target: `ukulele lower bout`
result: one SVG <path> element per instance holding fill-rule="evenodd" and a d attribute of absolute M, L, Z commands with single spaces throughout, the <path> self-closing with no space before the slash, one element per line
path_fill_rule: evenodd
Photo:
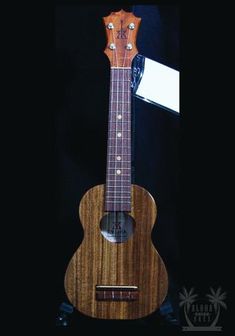
<path fill-rule="evenodd" d="M 168 285 L 168 279 L 165 266 L 151 240 L 151 234 L 157 211 L 155 203 L 151 195 L 143 188 L 132 184 L 131 199 L 131 213 L 120 212 L 114 213 L 104 211 L 104 205 L 105 185 L 99 185 L 89 190 L 83 197 L 79 207 L 79 213 L 84 232 L 84 239 L 72 258 L 65 273 L 65 290 L 69 300 L 81 313 L 95 318 L 106 319 L 134 319 L 141 318 L 150 314 L 160 307 L 167 293 Z"/>

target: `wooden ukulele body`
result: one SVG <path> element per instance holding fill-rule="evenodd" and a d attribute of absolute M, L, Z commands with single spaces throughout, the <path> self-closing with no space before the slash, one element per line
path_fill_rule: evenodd
<path fill-rule="evenodd" d="M 145 189 L 136 185 L 131 185 L 131 197 L 132 199 L 130 216 L 134 219 L 135 225 L 133 234 L 124 242 L 120 243 L 109 242 L 101 233 L 100 224 L 101 220 L 105 215 L 104 207 L 105 185 L 98 185 L 86 192 L 81 201 L 79 208 L 80 219 L 84 230 L 84 237 L 81 244 L 73 256 L 66 271 L 65 278 L 65 290 L 69 300 L 78 311 L 91 317 L 102 319 L 137 319 L 148 315 L 155 311 L 162 303 L 167 293 L 168 287 L 168 282 L 167 273 L 163 261 L 154 247 L 151 238 L 151 233 L 156 219 L 157 209 L 153 198 Z M 138 296 L 136 300 L 97 300 L 96 286 L 134 286 L 137 288 Z"/>

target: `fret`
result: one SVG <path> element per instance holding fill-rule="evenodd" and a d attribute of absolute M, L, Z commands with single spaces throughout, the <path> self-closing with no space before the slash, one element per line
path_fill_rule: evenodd
<path fill-rule="evenodd" d="M 121 174 L 117 174 L 118 178 L 119 177 L 124 176 L 128 176 L 126 175 L 130 172 L 128 171 L 124 171 L 129 169 L 128 168 L 114 167 L 110 168 L 107 169 L 109 170 L 108 173 L 110 175 L 116 175 L 116 173 L 110 172 L 116 170 L 117 170 L 117 169 L 122 171 L 122 172 Z"/>
<path fill-rule="evenodd" d="M 122 192 L 123 191 L 118 191 L 114 190 L 114 195 L 121 195 L 119 194 L 124 195 L 129 195 L 130 199 L 131 198 L 131 194 L 127 194 Z M 106 194 L 106 196 L 110 195 L 111 194 Z M 130 188 L 130 184 L 128 187 Z"/>
<path fill-rule="evenodd" d="M 124 79 L 126 80 L 122 80 L 122 82 L 126 82 L 130 83 L 132 81 L 129 79 Z M 110 81 L 113 82 L 119 82 L 120 84 L 120 80 L 114 79 Z"/>
<path fill-rule="evenodd" d="M 113 103 L 124 104 L 129 104 L 132 102 L 124 101 L 126 102 L 117 101 L 119 100 L 115 101 L 117 100 L 113 100 L 112 99 L 111 104 Z"/>
<path fill-rule="evenodd" d="M 130 147 L 129 149 L 125 148 L 122 148 L 113 146 L 112 149 L 110 146 L 108 149 L 108 156 L 112 155 L 116 155 L 114 156 L 118 155 L 119 152 L 119 155 L 123 155 L 122 156 L 127 154 L 131 152 Z"/>
<path fill-rule="evenodd" d="M 108 174 L 107 172 L 108 177 L 107 175 L 108 179 L 109 177 L 117 175 L 118 177 L 119 178 L 124 177 L 125 179 L 128 175 L 130 178 L 131 174 L 131 168 L 127 169 L 129 168 L 115 167 L 117 168 L 108 168 Z M 115 173 L 113 172 L 117 170 L 117 169 L 122 171 L 122 173 L 120 174 L 116 174 L 116 171 Z"/>
<path fill-rule="evenodd" d="M 116 131 L 112 129 L 109 130 L 109 140 L 131 140 L 130 133 L 129 135 L 130 131 L 128 134 L 128 130 L 127 132 L 123 127 L 123 129 L 117 130 Z"/>
<path fill-rule="evenodd" d="M 128 146 L 123 146 L 121 147 L 125 149 L 126 148 L 131 148 Z M 116 148 L 116 146 L 111 145 L 108 147 L 115 148 Z"/>
<path fill-rule="evenodd" d="M 109 136 L 111 137 L 115 137 L 113 136 L 123 139 L 124 136 L 127 139 L 131 139 L 131 136 L 130 131 L 129 131 L 124 128 L 117 129 L 115 130 L 111 128 L 109 130 Z"/>
<path fill-rule="evenodd" d="M 123 110 L 119 110 L 115 109 L 111 111 L 110 115 L 110 119 L 112 119 L 118 122 L 122 122 L 126 121 L 130 122 L 131 120 L 131 115 L 130 113 Z M 120 117 L 118 119 L 118 115 L 121 115 L 121 119 L 119 119 Z"/>
<path fill-rule="evenodd" d="M 130 149 L 130 145 L 131 145 L 129 140 L 123 140 L 122 142 L 120 141 L 116 141 L 116 139 L 111 139 L 113 140 L 109 140 L 108 145 L 108 147 L 112 150 L 114 148 L 115 148 L 120 151 L 124 150 L 128 148 Z"/>
<path fill-rule="evenodd" d="M 127 170 L 131 170 L 131 162 L 126 163 L 125 166 L 121 166 L 121 165 L 116 166 L 114 162 L 111 164 L 107 164 L 107 169 L 111 170 L 111 169 L 115 170 L 113 169 L 122 169 L 123 171 Z"/>
<path fill-rule="evenodd" d="M 114 129 L 115 127 L 115 125 L 113 124 L 114 127 L 113 127 L 109 129 L 109 134 L 110 136 L 112 131 L 114 134 L 120 132 L 128 132 L 128 136 L 130 135 L 130 137 L 126 137 L 128 138 L 126 139 L 131 139 L 131 136 L 130 134 L 131 130 L 132 129 L 128 129 L 124 128 L 125 127 L 116 130 Z M 118 126 L 120 126 L 119 124 Z"/>
<path fill-rule="evenodd" d="M 131 102 L 127 102 L 113 101 L 114 102 L 110 103 L 110 109 L 116 113 L 126 115 L 130 118 L 131 112 L 129 112 L 129 108 L 131 104 Z M 120 120 L 122 119 L 117 119 Z"/>
<path fill-rule="evenodd" d="M 127 155 L 127 153 L 125 154 L 124 151 L 129 152 L 130 156 L 131 155 L 130 151 L 130 147 L 129 149 L 126 148 L 121 151 L 120 145 L 119 147 L 111 146 L 113 147 L 109 147 L 108 150 L 108 156 L 111 155 L 115 155 L 113 156 L 120 155 L 120 156 Z M 108 158 L 107 163 L 109 160 Z"/>
<path fill-rule="evenodd" d="M 112 137 L 108 139 L 108 141 L 110 144 L 114 142 L 114 141 L 117 142 L 115 141 L 122 140 L 123 142 L 123 146 L 129 146 L 131 139 L 131 137 L 125 137 L 125 139 L 122 135 L 125 131 L 123 130 L 118 130 L 116 134 L 116 132 L 112 130 L 109 130 L 109 137 Z M 121 135 L 118 135 L 117 133 L 121 133 Z M 119 141 L 119 145 L 120 145 L 120 141 Z M 113 132 L 115 133 L 110 133 Z"/>
<path fill-rule="evenodd" d="M 117 73 L 119 76 L 119 80 L 117 81 L 120 81 L 120 76 L 122 79 L 123 80 L 131 80 L 129 79 L 130 75 L 131 72 L 129 71 L 122 72 L 118 71 L 112 71 L 111 74 L 112 79 L 115 80 L 117 76 L 116 77 Z"/>
<path fill-rule="evenodd" d="M 111 175 L 110 170 L 114 170 L 119 169 L 120 170 L 121 168 L 122 172 L 128 173 L 126 172 L 132 168 L 128 167 L 122 167 L 119 165 L 118 167 L 115 165 L 111 166 L 107 166 L 107 169 L 109 169 L 109 172 Z"/>
<path fill-rule="evenodd" d="M 125 88 L 122 88 L 118 90 L 112 90 L 110 93 L 111 96 L 122 97 L 126 97 L 124 98 L 128 101 L 130 101 L 131 96 L 129 91 L 125 90 Z"/>
<path fill-rule="evenodd" d="M 107 183 L 108 182 L 113 182 L 120 183 L 129 182 L 129 179 L 125 181 L 121 180 L 123 181 L 114 179 L 108 179 Z M 120 187 L 121 187 L 121 186 L 120 185 Z"/>
<path fill-rule="evenodd" d="M 117 175 L 119 174 L 111 173 L 109 171 L 108 176 L 116 176 L 120 179 L 122 177 L 126 177 L 124 178 L 129 177 L 132 175 L 128 174 L 123 174 Z"/>
<path fill-rule="evenodd" d="M 131 114 L 129 112 L 113 110 L 112 112 L 111 110 L 110 117 L 111 122 L 112 120 L 118 123 L 131 122 L 131 118 L 130 116 Z M 120 117 L 118 119 L 118 115 L 121 115 L 121 119 L 119 119 Z"/>
<path fill-rule="evenodd" d="M 131 195 L 131 193 L 129 192 L 124 192 L 124 193 L 120 191 L 119 192 L 113 191 L 106 191 L 106 195 L 110 196 L 108 197 L 114 197 L 110 194 L 114 194 L 114 196 L 118 197 L 118 195 L 124 196 L 122 195 L 128 195 L 129 198 Z"/>
<path fill-rule="evenodd" d="M 117 91 L 117 93 L 125 91 L 125 93 L 121 96 L 127 96 L 131 97 L 131 92 L 128 92 L 130 84 L 126 82 L 127 83 L 119 83 L 115 85 L 115 83 L 113 83 L 113 87 L 111 91 L 110 92 L 110 99 L 111 97 L 113 92 Z"/>
<path fill-rule="evenodd" d="M 106 193 L 106 197 L 110 202 L 113 198 L 114 200 L 117 199 L 124 199 L 131 200 L 131 195 L 126 196 L 124 195 L 125 196 L 121 195 L 122 196 L 118 195 L 120 196 L 114 195 L 107 195 Z"/>
<path fill-rule="evenodd" d="M 105 193 L 108 194 L 116 194 L 125 195 L 129 195 L 130 196 L 131 195 L 131 191 L 130 190 L 122 192 L 122 190 L 117 191 L 119 190 L 106 190 Z"/>
<path fill-rule="evenodd" d="M 114 118 L 110 120 L 110 124 L 111 123 L 114 125 L 118 125 L 119 127 L 121 123 L 121 125 L 124 124 L 129 124 L 129 126 L 131 122 L 129 120 L 125 120 L 121 119 L 120 121 L 119 118 L 117 122 L 116 119 L 118 118 Z M 132 131 L 130 129 L 126 131 Z"/>
<path fill-rule="evenodd" d="M 128 138 L 119 137 L 118 136 L 114 138 L 109 138 L 109 140 L 115 140 L 122 141 L 126 140 L 130 140 L 132 139 Z"/>
<path fill-rule="evenodd" d="M 116 191 L 106 191 L 106 195 L 108 192 L 108 194 L 112 193 L 116 194 L 117 192 Z M 127 194 L 131 195 L 131 192 L 129 191 L 125 192 L 124 193 L 125 194 Z M 123 193 L 120 192 L 118 192 L 120 194 L 120 193 L 123 194 Z"/>
<path fill-rule="evenodd" d="M 125 126 L 118 123 L 111 123 L 109 129 L 109 133 L 111 133 L 110 135 L 114 136 L 115 135 L 117 136 L 118 134 L 116 133 L 121 133 L 123 134 L 130 139 L 131 137 L 131 133 L 130 135 L 131 129 L 132 128 L 127 128 L 125 127 L 130 125 L 125 125 Z"/>
<path fill-rule="evenodd" d="M 117 81 L 115 80 L 111 81 L 112 87 L 110 91 L 111 93 L 115 88 L 120 87 L 121 89 L 119 90 L 123 90 L 125 89 L 126 91 L 130 89 L 131 80 L 124 78 Z M 128 91 L 128 93 L 131 93 L 131 91 Z"/>
<path fill-rule="evenodd" d="M 110 201 L 110 197 L 112 199 L 117 199 L 115 198 L 122 199 L 130 199 L 130 196 L 107 196 L 107 197 Z"/>
<path fill-rule="evenodd" d="M 120 156 L 121 155 L 123 155 L 124 151 L 129 151 L 130 153 L 131 145 L 130 141 L 126 140 L 124 144 L 124 140 L 122 145 L 121 142 L 117 142 L 115 145 L 115 141 L 116 143 L 115 139 L 113 139 L 108 142 L 108 149 L 110 150 L 109 153 L 113 155 L 113 154 L 115 155 L 117 151 L 121 152 Z M 117 150 L 114 150 L 115 149 Z"/>
<path fill-rule="evenodd" d="M 110 162 L 117 163 L 121 163 L 119 164 L 124 163 L 131 163 L 131 160 L 124 160 L 126 161 L 122 160 L 118 161 L 119 160 L 108 160 L 109 164 Z"/>
<path fill-rule="evenodd" d="M 129 93 L 129 94 L 131 93 L 127 90 L 122 91 L 118 90 L 120 91 L 113 91 L 115 90 L 111 91 L 111 93 Z"/>
<path fill-rule="evenodd" d="M 114 180 L 116 179 L 112 180 L 108 179 L 106 182 L 106 188 L 113 190 L 114 188 L 114 184 L 110 182 L 116 182 L 115 188 L 123 188 L 123 191 L 130 191 L 129 188 L 129 183 L 132 181 L 128 180 L 126 181 Z"/>
<path fill-rule="evenodd" d="M 131 122 L 128 116 L 122 115 L 122 119 L 118 119 L 116 115 L 112 115 L 114 116 L 111 116 L 110 121 L 109 119 L 110 125 L 108 126 L 114 127 L 112 126 L 119 127 L 123 126 L 124 130 L 129 131 L 130 133 L 131 129 Z M 129 130 L 128 128 L 129 126 Z M 114 130 L 116 130 L 115 128 Z"/>
<path fill-rule="evenodd" d="M 123 175 L 121 176 L 126 176 L 122 174 L 126 173 L 124 174 L 131 173 L 131 167 L 125 168 L 127 167 L 123 167 L 119 166 L 117 167 L 107 167 L 108 173 L 108 175 L 112 175 L 112 174 L 116 175 L 117 174 L 112 172 L 114 171 L 119 170 L 123 171 L 121 172 L 123 173 L 117 176 Z"/>
<path fill-rule="evenodd" d="M 122 114 L 123 112 L 124 115 L 128 113 L 128 112 L 125 112 L 125 110 L 128 110 L 131 104 L 132 103 L 123 103 L 125 102 L 121 103 L 119 100 L 119 102 L 115 101 L 115 102 L 110 103 L 110 109 L 114 110 L 119 111 L 119 114 Z M 130 113 L 128 115 L 128 117 L 130 117 Z"/>
<path fill-rule="evenodd" d="M 110 131 L 117 133 L 115 132 L 120 132 L 125 131 L 123 132 L 128 132 L 128 134 L 130 137 L 131 139 L 131 133 L 130 135 L 131 129 L 132 128 L 128 128 L 129 124 L 128 126 L 127 121 L 125 125 L 120 122 L 121 123 L 117 122 L 117 124 L 114 120 L 114 122 L 111 121 L 109 129 L 109 132 L 112 132 Z"/>
<path fill-rule="evenodd" d="M 108 161 L 107 168 L 107 169 L 111 170 L 112 169 L 122 169 L 123 171 L 127 170 L 131 170 L 131 162 L 129 162 L 123 165 L 123 166 L 120 164 L 118 164 L 116 167 L 116 163 L 118 163 L 120 162 L 114 162 L 110 164 Z"/>
<path fill-rule="evenodd" d="M 119 86 L 114 86 L 114 87 L 110 92 L 110 97 L 111 99 L 114 95 L 118 97 L 122 96 L 120 97 L 125 97 L 125 100 L 130 101 L 131 101 L 131 93 L 127 91 L 129 89 L 129 85 L 117 85 Z"/>
<path fill-rule="evenodd" d="M 115 167 L 120 168 L 118 169 L 123 168 L 124 170 L 127 169 L 131 169 L 130 167 L 131 161 L 129 161 L 122 163 L 122 161 L 111 161 L 113 162 L 108 161 L 107 164 L 107 168 L 110 169 L 115 169 Z M 117 163 L 118 167 L 116 165 Z"/>
<path fill-rule="evenodd" d="M 112 190 L 112 192 L 116 194 L 116 193 L 119 194 L 117 193 L 126 194 L 127 192 L 128 191 L 124 191 L 122 190 L 120 191 L 116 190 Z M 106 192 L 111 192 L 107 190 Z M 113 189 L 115 188 L 113 187 L 112 187 Z M 128 194 L 131 195 L 131 193 Z M 129 185 L 128 188 L 129 190 Z M 126 188 L 127 188 L 127 187 L 126 186 Z"/>
<path fill-rule="evenodd" d="M 109 155 L 110 154 L 114 155 L 117 154 L 117 150 L 120 154 L 121 155 L 130 153 L 131 147 L 131 145 L 129 141 L 129 146 L 119 146 L 121 145 L 117 146 L 117 145 L 115 146 L 109 142 L 108 147 L 109 151 Z"/>
<path fill-rule="evenodd" d="M 125 140 L 125 145 L 124 143 L 122 147 L 127 147 L 131 144 L 130 143 L 131 138 L 124 138 L 120 136 L 119 137 L 117 136 L 115 137 L 109 138 L 109 143 L 114 142 L 113 140 L 115 140 L 115 142 L 119 140 L 121 142 L 122 141 L 124 142 Z M 118 147 L 119 146 L 120 148 L 121 144 L 122 143 L 119 143 Z M 109 145 L 112 147 L 114 147 L 114 145 Z"/>
<path fill-rule="evenodd" d="M 120 114 L 124 113 L 124 115 L 131 115 L 131 113 L 127 111 L 120 111 L 114 110 L 110 110 L 111 113 L 115 113 Z M 120 121 L 122 121 L 122 119 L 117 119 Z"/>
<path fill-rule="evenodd" d="M 114 153 L 109 156 L 109 157 L 111 160 L 111 156 L 115 156 L 116 159 L 116 156 L 121 156 L 123 158 L 127 158 L 128 161 L 128 159 L 131 155 L 130 151 L 129 153 L 123 154 L 125 153 Z"/>
<path fill-rule="evenodd" d="M 118 83 L 123 82 L 131 82 L 131 79 L 120 80 L 119 78 L 119 80 L 115 79 L 111 79 L 111 82 L 120 82 Z"/>
<path fill-rule="evenodd" d="M 123 93 L 119 91 L 118 93 L 112 92 L 112 96 L 110 102 L 110 104 L 115 103 L 122 103 L 120 102 L 127 104 L 131 103 L 130 96 L 125 93 Z"/>
<path fill-rule="evenodd" d="M 131 175 L 126 175 L 121 178 L 118 177 L 121 175 L 112 174 L 108 174 L 107 178 L 107 182 L 113 182 L 111 181 L 121 184 L 130 182 L 130 179 Z"/>
<path fill-rule="evenodd" d="M 117 71 L 112 71 L 114 70 L 125 70 L 126 73 L 130 73 L 131 69 L 131 67 L 111 67 L 111 74 L 113 72 L 117 72 Z M 122 72 L 118 71 L 120 74 Z M 126 71 L 127 70 L 128 70 L 130 71 Z"/>
<path fill-rule="evenodd" d="M 127 125 L 122 124 L 124 125 L 117 123 L 111 123 L 109 129 L 109 133 L 113 132 L 113 134 L 120 132 L 125 132 L 125 134 L 127 137 L 128 135 L 130 139 L 131 137 L 131 133 L 130 135 L 131 130 L 132 129 L 127 127 L 130 125 L 125 124 Z"/>
<path fill-rule="evenodd" d="M 124 70 L 125 68 L 125 72 L 127 70 L 131 70 L 131 67 L 119 67 L 111 66 L 113 67 L 109 67 L 111 68 L 111 73 L 113 69 L 114 70 Z"/>
<path fill-rule="evenodd" d="M 112 115 L 112 117 L 114 113 L 118 115 L 119 114 L 121 114 L 121 116 L 123 112 L 123 117 L 124 116 L 128 116 L 129 117 L 131 116 L 131 112 L 129 110 L 121 109 L 122 110 L 111 108 L 112 106 L 110 107 L 110 111 Z M 121 122 L 121 119 L 117 119 L 120 120 Z"/>
<path fill-rule="evenodd" d="M 126 147 L 130 145 L 131 143 L 131 138 L 124 138 L 121 136 L 116 135 L 116 137 L 111 138 L 110 137 L 108 142 L 111 144 L 109 145 L 118 144 L 118 146 Z M 123 142 L 123 144 L 120 143 Z"/>
<path fill-rule="evenodd" d="M 130 71 L 131 67 L 119 67 L 111 66 L 111 70 L 115 69 L 113 70 L 119 69 L 123 70 L 124 69 L 129 69 Z"/>
<path fill-rule="evenodd" d="M 126 130 L 123 126 L 123 128 L 117 129 L 116 130 L 112 128 L 109 129 L 109 137 L 113 138 L 111 139 L 116 139 L 121 140 L 125 138 L 125 139 L 130 140 L 131 138 L 130 130 Z"/>
<path fill-rule="evenodd" d="M 122 142 L 120 139 L 116 138 L 113 138 L 109 140 L 108 145 L 110 147 L 115 147 L 120 149 L 121 151 L 121 149 L 130 148 L 131 143 L 130 139 L 122 139 Z"/>
<path fill-rule="evenodd" d="M 113 201 L 114 203 L 118 198 L 118 200 L 122 200 L 120 199 L 131 201 L 131 197 L 129 196 L 119 196 L 115 197 L 117 196 L 112 196 L 106 195 L 106 199 L 109 201 Z"/>
<path fill-rule="evenodd" d="M 118 169 L 126 170 L 126 169 L 130 170 L 132 168 L 128 167 L 120 167 L 122 166 L 118 167 L 111 167 L 110 166 L 106 167 L 110 170 L 113 169 L 113 170 Z"/>
<path fill-rule="evenodd" d="M 131 160 L 124 160 L 126 161 L 119 160 L 121 161 L 115 160 L 108 160 L 107 163 L 107 168 L 110 164 L 110 166 L 115 164 L 115 163 L 119 164 L 123 164 L 122 163 L 126 165 L 127 166 L 129 166 L 131 164 Z"/>
<path fill-rule="evenodd" d="M 120 193 L 121 192 L 124 194 L 129 193 L 131 196 L 131 192 L 129 191 L 125 191 L 121 190 L 122 191 L 112 190 L 106 190 L 106 194 L 108 192 Z M 114 186 L 110 187 L 107 187 L 106 185 L 106 189 L 109 188 L 115 189 L 114 188 Z M 125 186 L 127 187 L 122 187 L 124 188 L 128 188 L 128 190 L 129 190 L 129 186 Z M 122 188 L 121 186 L 118 186 L 118 188 Z"/>
<path fill-rule="evenodd" d="M 116 203 L 122 203 L 124 202 L 119 202 L 115 200 L 115 202 L 113 201 L 109 201 L 107 200 L 104 202 L 109 203 L 114 203 L 114 207 Z M 125 203 L 132 203 L 129 201 L 125 201 Z"/>
<path fill-rule="evenodd" d="M 118 169 L 122 171 L 122 172 L 129 173 L 131 169 L 131 167 L 127 167 L 115 166 L 107 166 L 108 171 L 109 169 L 109 173 L 110 175 L 110 171 L 114 170 L 113 171 Z M 128 164 L 129 166 L 131 165 L 129 164 Z"/>

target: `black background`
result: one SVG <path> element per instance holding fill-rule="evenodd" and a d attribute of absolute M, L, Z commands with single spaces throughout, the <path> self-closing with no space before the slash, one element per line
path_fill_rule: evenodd
<path fill-rule="evenodd" d="M 10 221 L 10 243 L 5 251 L 10 255 L 10 263 L 6 266 L 7 278 L 14 296 L 20 293 L 20 300 L 6 298 L 10 306 L 7 312 L 10 322 L 22 317 L 18 325 L 31 324 L 44 329 L 48 324 L 52 327 L 63 292 L 62 287 L 63 273 L 68 260 L 79 243 L 76 237 L 81 236 L 76 209 L 84 190 L 103 182 L 105 175 L 105 126 L 107 122 L 107 106 L 109 78 L 108 63 L 103 54 L 105 38 L 101 21 L 89 22 L 90 28 L 95 25 L 97 29 L 95 33 L 96 39 L 90 44 L 84 35 L 86 31 L 80 29 L 77 43 L 72 25 L 68 31 L 69 22 L 61 28 L 60 33 L 56 29 L 59 16 L 60 6 L 47 6 L 27 7 L 26 12 L 15 7 L 7 24 L 7 63 L 2 63 L 7 71 L 5 87 L 11 86 L 10 94 L 7 98 L 3 116 L 8 119 L 3 125 L 3 145 L 7 144 L 6 169 L 3 179 L 6 184 L 5 198 L 10 199 L 7 217 Z M 180 63 L 178 51 L 172 53 L 173 42 L 178 40 L 166 31 L 179 14 L 170 8 L 171 17 L 162 11 L 162 26 L 165 31 L 163 47 L 156 57 L 140 45 L 139 53 L 177 69 L 180 65 L 181 79 L 181 114 L 180 127 L 177 119 L 161 109 L 136 100 L 136 113 L 135 182 L 145 187 L 153 194 L 159 206 L 159 215 L 156 228 L 156 243 L 158 250 L 168 264 L 176 282 L 188 288 L 193 287 L 203 295 L 208 292 L 210 285 L 214 288 L 222 287 L 227 293 L 228 310 L 223 314 L 221 324 L 227 329 L 232 308 L 231 275 L 233 260 L 229 229 L 233 224 L 233 157 L 232 86 L 227 82 L 232 76 L 230 53 L 231 40 L 229 34 L 232 22 L 229 16 L 229 8 L 180 5 Z M 65 49 L 58 51 L 58 39 L 66 29 L 68 39 L 63 42 Z M 100 18 L 106 14 L 101 8 L 93 14 L 93 18 Z M 166 229 L 168 223 L 175 231 L 172 240 Z M 73 44 L 84 46 L 76 54 L 72 48 Z M 91 157 L 85 149 L 97 146 Z M 91 136 L 84 147 L 84 137 L 88 132 Z M 78 75 L 86 82 L 86 86 L 81 85 Z M 78 123 L 77 106 L 82 114 Z M 98 127 L 89 129 L 91 120 Z M 84 15 L 81 19 L 82 26 L 87 23 Z M 96 51 L 93 55 L 89 52 L 93 46 Z M 142 121 L 147 128 L 139 128 Z M 148 320 L 143 329 L 152 324 Z M 84 96 L 80 98 L 78 87 Z M 111 5 L 112 10 L 120 7 Z M 90 112 L 94 118 L 87 118 Z M 88 63 L 93 68 L 86 69 Z M 99 93 L 94 89 L 99 85 Z M 5 125 L 9 127 L 5 135 Z M 85 325 L 90 326 L 90 319 Z M 168 214 L 173 216 L 166 220 Z M 97 63 L 92 63 L 93 57 Z M 160 207 L 163 211 L 160 217 Z"/>

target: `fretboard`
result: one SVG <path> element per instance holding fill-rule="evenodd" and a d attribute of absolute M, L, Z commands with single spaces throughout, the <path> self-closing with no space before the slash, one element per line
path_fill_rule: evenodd
<path fill-rule="evenodd" d="M 131 211 L 131 68 L 111 68 L 110 85 L 109 112 L 108 140 L 107 157 L 106 181 L 105 202 L 105 211 Z"/>

